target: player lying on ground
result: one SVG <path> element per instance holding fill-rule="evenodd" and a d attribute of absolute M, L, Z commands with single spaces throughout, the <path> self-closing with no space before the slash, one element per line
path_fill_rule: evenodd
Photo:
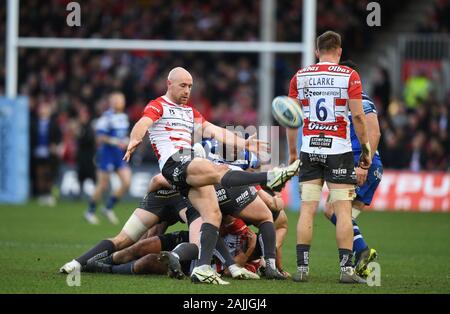
<path fill-rule="evenodd" d="M 128 220 L 119 234 L 113 238 L 103 240 L 84 254 L 61 267 L 60 272 L 69 273 L 81 269 L 89 260 L 93 261 L 109 255 L 113 252 L 128 247 L 140 239 L 147 230 L 158 224 L 165 226 L 158 232 L 162 234 L 168 226 L 172 225 L 178 222 L 186 222 L 185 210 L 187 206 L 186 200 L 177 191 L 165 189 L 154 190 L 156 192 L 149 192 L 147 196 L 142 201 L 140 207 L 135 210 Z M 159 186 L 163 183 L 168 182 L 160 175 L 152 178 L 150 189 L 154 186 Z M 239 277 L 239 270 L 236 269 L 235 275 Z"/>
<path fill-rule="evenodd" d="M 257 193 L 267 193 L 263 191 L 259 192 L 253 187 L 224 188 L 219 185 L 215 187 L 220 210 L 223 215 L 230 215 L 241 218 L 253 224 L 259 228 L 260 235 L 259 239 L 263 244 L 264 249 L 263 253 L 266 264 L 266 268 L 265 277 L 269 279 L 286 279 L 276 268 L 276 233 L 271 211 Z M 198 213 L 191 204 L 188 203 L 188 209 L 186 213 L 190 228 L 191 243 L 179 246 L 173 253 L 162 254 L 174 265 L 171 269 L 174 276 L 177 277 L 180 272 L 179 264 L 175 257 L 180 257 L 180 260 L 188 260 L 195 259 L 197 255 L 198 243 L 197 237 L 200 230 L 192 229 L 199 221 L 202 222 Z M 265 197 L 271 205 L 275 204 L 279 206 L 280 203 L 269 195 Z M 152 188 L 161 188 L 167 186 L 168 182 L 162 186 Z M 163 183 L 161 178 L 154 181 Z"/>
<path fill-rule="evenodd" d="M 221 229 L 221 235 L 238 265 L 244 266 L 249 270 L 260 273 L 263 276 L 265 272 L 265 264 L 262 252 L 261 241 L 257 241 L 258 237 L 245 223 L 242 219 L 228 215 L 224 217 Z M 282 270 L 282 260 L 281 249 L 287 230 L 287 217 L 283 209 L 282 211 L 272 211 L 273 218 L 275 223 L 277 234 L 277 270 L 286 278 L 290 277 L 290 274 Z"/>
<path fill-rule="evenodd" d="M 221 215 L 215 191 L 213 185 L 220 184 L 225 188 L 255 184 L 262 184 L 274 188 L 279 187 L 291 178 L 299 168 L 299 160 L 294 161 L 290 166 L 259 173 L 244 173 L 233 171 L 221 165 L 216 165 L 208 160 L 193 157 L 193 134 L 201 132 L 200 137 L 214 137 L 220 142 L 242 149 L 246 148 L 255 153 L 268 151 L 268 144 L 251 137 L 246 140 L 225 129 L 206 121 L 198 111 L 187 105 L 193 83 L 192 75 L 183 68 L 175 68 L 170 71 L 167 80 L 167 90 L 166 94 L 152 101 L 145 107 L 143 115 L 133 128 L 130 135 L 130 141 L 124 159 L 129 161 L 133 152 L 142 141 L 144 136 L 148 132 L 151 144 L 159 161 L 160 170 L 166 180 L 179 189 L 182 195 L 187 196 L 192 205 L 199 211 L 204 221 L 201 229 L 200 250 L 198 265 L 192 272 L 191 278 L 192 282 L 216 282 L 215 275 L 209 264 L 218 238 L 218 230 L 221 220 Z"/>
<path fill-rule="evenodd" d="M 89 260 L 96 260 L 107 256 L 116 251 L 127 247 L 138 241 L 142 236 L 148 230 L 159 223 L 165 222 L 165 228 L 180 221 L 185 222 L 185 211 L 187 204 L 184 198 L 176 191 L 168 189 L 162 189 L 157 191 L 148 193 L 139 206 L 133 213 L 123 227 L 119 234 L 112 238 L 103 240 L 79 257 L 67 263 L 60 268 L 60 272 L 65 273 L 69 273 L 80 270 Z M 164 232 L 164 229 L 159 232 Z"/>
<path fill-rule="evenodd" d="M 161 250 L 166 251 L 172 250 L 180 244 L 189 242 L 189 233 L 186 231 L 180 231 L 142 239 L 133 245 L 123 250 L 114 253 L 107 258 L 87 263 L 82 271 L 122 274 L 164 274 L 169 271 L 168 260 L 162 253 L 162 262 L 159 254 Z M 260 277 L 256 273 L 261 266 L 261 260 L 262 250 L 256 234 L 240 219 L 226 215 L 221 227 L 221 239 L 224 243 L 226 248 L 234 259 L 232 263 L 244 267 L 254 274 L 249 279 L 257 279 Z M 228 264 L 222 265 L 227 262 L 223 254 L 219 252 L 215 256 L 216 261 L 215 266 L 217 271 L 227 276 L 231 275 Z M 180 262 L 181 273 L 184 276 L 178 276 L 179 279 L 189 275 L 193 265 L 188 259 Z M 280 229 L 284 229 L 287 222 L 284 211 L 272 212 L 277 217 L 275 220 Z M 197 218 L 193 223 L 200 218 L 197 213 Z M 287 277 L 288 273 L 281 271 Z M 202 224 L 197 223 L 198 227 Z M 281 266 L 281 257 L 279 262 Z"/>
<path fill-rule="evenodd" d="M 178 231 L 174 232 L 151 236 L 140 240 L 131 246 L 122 250 L 115 252 L 107 257 L 102 259 L 89 261 L 82 269 L 85 272 L 96 272 L 118 274 L 157 274 L 162 275 L 167 274 L 169 269 L 166 264 L 161 262 L 159 258 L 159 253 L 163 250 L 172 250 L 178 245 L 189 241 L 189 231 Z M 185 274 L 189 274 L 191 267 L 191 261 L 181 262 L 182 269 Z"/>
<path fill-rule="evenodd" d="M 353 153 L 355 162 L 357 181 L 358 185 L 355 190 L 356 196 L 352 203 L 353 239 L 353 250 L 355 254 L 355 269 L 357 274 L 365 278 L 369 275 L 369 271 L 366 266 L 377 257 L 377 252 L 373 248 L 369 248 L 366 243 L 357 223 L 356 219 L 360 213 L 365 207 L 370 205 L 376 190 L 381 180 L 383 169 L 380 156 L 377 150 L 378 143 L 381 135 L 377 115 L 377 111 L 373 101 L 363 91 L 362 96 L 362 102 L 367 124 L 368 134 L 372 155 L 372 163 L 369 169 L 363 169 L 357 165 L 361 151 L 361 145 L 355 133 L 351 117 L 349 115 L 350 125 L 350 133 Z M 326 207 L 325 216 L 334 224 L 336 224 L 336 217 L 332 203 L 327 202 Z M 340 64 L 356 70 L 356 64 L 351 61 L 345 61 Z"/>

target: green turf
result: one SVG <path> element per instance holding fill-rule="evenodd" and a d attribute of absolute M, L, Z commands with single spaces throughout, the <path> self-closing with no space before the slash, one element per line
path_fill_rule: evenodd
<path fill-rule="evenodd" d="M 175 281 L 162 276 L 126 276 L 103 274 L 82 274 L 80 287 L 69 287 L 66 283 L 66 277 L 58 273 L 58 269 L 66 262 L 79 255 L 103 238 L 114 235 L 121 228 L 108 224 L 103 218 L 101 226 L 91 226 L 84 222 L 81 215 L 86 204 L 78 202 L 64 202 L 53 208 L 41 207 L 34 202 L 23 206 L 0 205 L 0 293 L 204 293 L 401 293 L 450 293 L 450 214 L 416 213 L 364 213 L 359 219 L 361 231 L 372 246 L 379 250 L 382 278 L 380 287 L 371 287 L 364 285 L 346 285 L 338 284 L 338 259 L 334 236 L 334 227 L 319 214 L 316 218 L 314 229 L 314 239 L 311 254 L 310 282 L 301 284 L 290 281 L 234 281 L 228 286 L 193 285 L 189 280 Z M 297 213 L 289 213 L 290 229 L 284 247 L 284 259 L 285 269 L 290 272 L 295 272 L 295 229 Z M 118 207 L 118 215 L 124 222 L 135 203 L 120 203 Z"/>

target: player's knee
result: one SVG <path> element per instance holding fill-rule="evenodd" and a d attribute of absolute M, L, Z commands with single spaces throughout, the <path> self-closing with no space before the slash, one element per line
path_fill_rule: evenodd
<path fill-rule="evenodd" d="M 331 218 L 333 214 L 333 209 L 332 205 L 328 200 L 326 204 L 325 203 L 325 208 L 324 215 L 327 219 L 331 219 Z"/>
<path fill-rule="evenodd" d="M 120 250 L 134 243 L 134 242 L 127 234 L 122 231 L 119 234 L 112 239 L 111 240 L 113 243 L 116 249 L 116 250 Z"/>
<path fill-rule="evenodd" d="M 352 201 L 356 197 L 355 188 L 345 188 L 341 189 L 330 189 L 329 198 L 330 196 L 330 203 L 332 203 L 338 201 Z"/>
<path fill-rule="evenodd" d="M 122 233 L 126 235 L 132 242 L 137 242 L 140 238 L 147 230 L 148 229 L 141 220 L 136 214 L 132 214 L 122 229 Z"/>
<path fill-rule="evenodd" d="M 130 176 L 126 176 L 122 178 L 122 185 L 128 187 L 129 187 L 129 186 L 131 182 L 131 178 Z"/>
<path fill-rule="evenodd" d="M 300 190 L 301 200 L 305 202 L 309 202 L 310 201 L 315 202 L 319 202 L 321 197 L 322 188 L 321 186 L 309 183 L 301 183 L 300 186 Z"/>
<path fill-rule="evenodd" d="M 202 217 L 205 223 L 206 222 L 217 226 L 220 225 L 222 219 L 222 215 L 219 209 L 217 208 L 216 210 L 214 207 L 210 210 L 206 211 Z"/>

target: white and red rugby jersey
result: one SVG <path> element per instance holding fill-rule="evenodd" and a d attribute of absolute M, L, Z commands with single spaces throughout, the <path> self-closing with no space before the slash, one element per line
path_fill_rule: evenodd
<path fill-rule="evenodd" d="M 220 230 L 220 236 L 223 238 L 224 242 L 233 258 L 241 253 L 246 251 L 248 248 L 249 237 L 256 236 L 253 231 L 249 228 L 243 220 L 239 218 L 235 218 L 230 224 L 226 225 L 222 224 Z M 260 260 L 258 258 L 257 260 L 247 261 L 245 267 L 248 270 L 256 273 L 259 268 L 260 264 Z M 216 261 L 215 266 L 217 272 L 221 273 L 224 269 L 224 265 L 220 261 Z"/>
<path fill-rule="evenodd" d="M 348 103 L 348 99 L 361 99 L 362 88 L 360 78 L 357 72 L 348 67 L 328 62 L 321 62 L 299 70 L 293 77 L 290 83 L 289 97 L 298 99 L 302 106 L 304 114 L 304 122 L 301 152 L 331 155 L 345 153 L 352 150 L 350 135 L 350 125 L 348 117 L 349 110 Z"/>
<path fill-rule="evenodd" d="M 151 144 L 154 151 L 158 159 L 161 171 L 166 161 L 175 153 L 182 149 L 192 149 L 192 138 L 195 128 L 199 123 L 200 127 L 205 121 L 202 115 L 194 107 L 172 103 L 166 96 L 161 96 L 156 99 L 149 102 L 143 112 L 143 116 L 149 117 L 154 122 L 152 126 L 148 131 Z"/>

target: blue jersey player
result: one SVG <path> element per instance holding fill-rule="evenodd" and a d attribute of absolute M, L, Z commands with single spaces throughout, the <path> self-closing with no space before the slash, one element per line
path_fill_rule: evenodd
<path fill-rule="evenodd" d="M 362 96 L 363 109 L 365 113 L 370 145 L 373 153 L 372 163 L 369 169 L 366 170 L 359 167 L 355 168 L 357 178 L 356 197 L 352 203 L 352 211 L 354 238 L 353 247 L 355 254 L 355 269 L 358 275 L 366 278 L 370 273 L 366 266 L 377 257 L 377 252 L 373 249 L 368 247 L 360 231 L 355 219 L 365 207 L 370 205 L 383 173 L 383 168 L 377 148 L 380 137 L 380 132 L 376 108 L 372 100 L 363 91 Z M 352 147 L 354 156 L 355 166 L 358 165 L 359 157 L 361 153 L 361 146 L 355 133 L 351 117 L 350 115 L 350 127 Z M 336 217 L 332 205 L 327 202 L 325 214 L 328 219 L 334 224 L 336 224 Z M 351 60 L 339 63 L 354 69 L 356 66 Z"/>
<path fill-rule="evenodd" d="M 131 172 L 127 164 L 123 159 L 128 142 L 129 123 L 127 115 L 124 113 L 125 105 L 125 99 L 123 93 L 115 92 L 110 95 L 109 100 L 110 108 L 101 115 L 96 124 L 96 134 L 98 147 L 96 156 L 97 174 L 97 182 L 95 191 L 89 201 L 89 206 L 87 211 L 84 216 L 89 223 L 94 224 L 98 224 L 98 220 L 95 214 L 97 204 L 101 199 L 104 192 L 108 187 L 110 174 L 112 171 L 116 172 L 121 182 L 121 186 L 110 195 L 105 207 L 102 211 L 110 222 L 117 225 L 119 222 L 113 210 L 114 206 L 127 190 L 130 184 L 131 176 Z"/>

